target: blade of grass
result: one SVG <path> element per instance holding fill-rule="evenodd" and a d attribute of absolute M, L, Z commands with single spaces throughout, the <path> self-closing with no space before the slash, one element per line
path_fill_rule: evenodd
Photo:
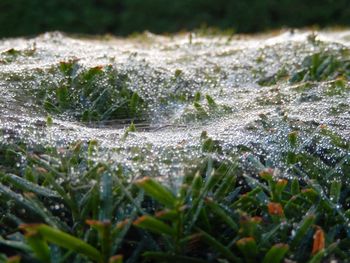
<path fill-rule="evenodd" d="M 135 182 L 136 185 L 143 190 L 149 195 L 160 203 L 164 205 L 169 208 L 173 208 L 175 205 L 177 200 L 173 193 L 170 190 L 153 179 L 149 177 L 145 177 Z"/>
<path fill-rule="evenodd" d="M 12 174 L 7 174 L 3 176 L 3 179 L 10 183 L 18 189 L 20 189 L 27 192 L 32 192 L 41 196 L 57 198 L 59 197 L 58 193 L 52 190 L 33 183 L 19 176 Z"/>
<path fill-rule="evenodd" d="M 224 245 L 209 234 L 202 230 L 198 229 L 200 234 L 201 234 L 201 239 L 205 242 L 216 252 L 223 256 L 227 259 L 232 261 L 233 262 L 242 262 L 242 260 L 232 253 L 230 249 L 229 249 Z"/>
<path fill-rule="evenodd" d="M 272 246 L 265 256 L 263 260 L 263 263 L 278 263 L 282 261 L 289 249 L 289 246 L 285 244 L 277 244 L 273 246 Z"/>
<path fill-rule="evenodd" d="M 49 242 L 57 245 L 66 249 L 76 251 L 74 252 L 79 253 L 99 262 L 102 262 L 102 257 L 99 251 L 87 243 L 78 238 L 59 230 L 44 224 L 39 224 L 35 225 L 22 225 L 22 229 L 24 229 L 27 231 L 35 231 L 40 234 L 43 238 Z"/>
<path fill-rule="evenodd" d="M 167 235 L 174 236 L 176 235 L 176 231 L 168 225 L 161 221 L 151 216 L 145 215 L 136 220 L 133 224 L 138 227 L 145 229 L 158 234 L 163 234 Z"/>

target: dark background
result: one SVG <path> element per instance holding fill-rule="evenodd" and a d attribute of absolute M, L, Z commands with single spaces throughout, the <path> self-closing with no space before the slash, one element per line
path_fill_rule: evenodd
<path fill-rule="evenodd" d="M 190 30 L 201 27 L 213 27 L 221 29 L 233 28 L 237 32 L 249 33 L 283 27 L 328 26 L 342 25 L 343 26 L 350 25 L 350 0 L 206 0 L 45 0 L 0 0 L 0 37 L 19 36 L 31 35 L 48 31 L 57 30 L 76 33 L 101 34 L 109 33 L 119 35 L 125 35 L 146 30 L 156 33 L 169 33 L 184 30 Z"/>

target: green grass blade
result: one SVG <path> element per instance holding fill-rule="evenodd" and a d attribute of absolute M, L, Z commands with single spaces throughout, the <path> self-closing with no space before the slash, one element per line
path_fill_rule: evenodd
<path fill-rule="evenodd" d="M 235 231 L 238 231 L 238 226 L 234 221 L 230 215 L 218 204 L 213 200 L 208 198 L 205 201 L 206 204 L 212 212 L 216 215 L 228 225 Z"/>
<path fill-rule="evenodd" d="M 338 181 L 334 181 L 331 183 L 330 190 L 330 200 L 334 203 L 338 203 L 340 197 L 342 185 L 342 183 Z"/>
<path fill-rule="evenodd" d="M 311 227 L 314 223 L 316 219 L 315 215 L 312 214 L 307 216 L 302 220 L 297 228 L 296 233 L 291 243 L 291 247 L 294 247 L 298 245 L 303 237 L 305 236 L 307 232 Z"/>
<path fill-rule="evenodd" d="M 26 233 L 26 239 L 33 252 L 38 259 L 44 263 L 48 263 L 51 262 L 50 249 L 47 243 L 46 242 L 38 232 L 34 231 L 30 231 Z"/>
<path fill-rule="evenodd" d="M 100 186 L 100 209 L 99 213 L 100 213 L 99 219 L 102 220 L 110 220 L 112 216 L 113 204 L 113 197 L 112 188 L 113 184 L 112 179 L 112 175 L 108 172 L 104 172 L 101 177 Z"/>
<path fill-rule="evenodd" d="M 27 192 L 32 192 L 39 195 L 47 197 L 52 197 L 56 198 L 59 197 L 58 193 L 52 190 L 33 183 L 19 176 L 12 174 L 7 174 L 3 176 L 3 179 L 10 183 L 18 189 L 20 189 Z"/>
<path fill-rule="evenodd" d="M 177 201 L 175 196 L 169 189 L 162 185 L 160 183 L 149 177 L 145 177 L 145 178 L 139 180 L 135 183 L 138 187 L 142 189 L 150 196 L 160 203 L 164 205 L 169 208 L 173 208 L 175 206 L 176 202 Z"/>
<path fill-rule="evenodd" d="M 145 215 L 136 220 L 133 224 L 138 227 L 159 234 L 174 236 L 176 235 L 176 231 L 168 225 L 161 221 L 151 216 Z"/>
<path fill-rule="evenodd" d="M 35 231 L 39 233 L 45 240 L 56 245 L 86 256 L 98 262 L 102 262 L 102 257 L 99 251 L 90 245 L 83 241 L 71 235 L 47 225 L 41 224 L 36 225 L 25 225 L 21 227 L 28 231 Z"/>
<path fill-rule="evenodd" d="M 254 238 L 252 237 L 246 237 L 237 241 L 236 244 L 239 249 L 244 256 L 246 262 L 251 263 L 256 262 L 256 257 L 258 253 L 258 250 L 256 242 Z"/>
<path fill-rule="evenodd" d="M 289 249 L 289 246 L 285 244 L 277 244 L 273 246 L 272 246 L 265 256 L 263 260 L 263 263 L 278 263 L 282 261 Z"/>
<path fill-rule="evenodd" d="M 242 262 L 242 260 L 232 253 L 231 250 L 224 245 L 219 241 L 214 238 L 214 237 L 202 230 L 199 230 L 199 231 L 201 235 L 201 239 L 209 245 L 213 250 L 213 251 L 218 253 L 223 256 L 227 259 L 232 261 L 233 262 Z"/>

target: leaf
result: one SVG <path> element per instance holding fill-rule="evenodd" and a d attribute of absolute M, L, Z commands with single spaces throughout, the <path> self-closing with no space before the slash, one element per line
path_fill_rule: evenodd
<path fill-rule="evenodd" d="M 140 98 L 138 94 L 139 93 L 134 92 L 131 97 L 129 104 L 130 112 L 132 117 L 135 117 L 137 115 L 138 111 L 138 107 L 140 102 Z"/>
<path fill-rule="evenodd" d="M 206 94 L 206 97 L 205 95 L 208 104 L 210 108 L 215 109 L 217 106 L 216 102 L 214 100 L 210 95 Z"/>
<path fill-rule="evenodd" d="M 197 91 L 194 96 L 194 102 L 198 102 L 197 103 L 201 100 L 201 93 L 198 91 Z"/>
<path fill-rule="evenodd" d="M 211 199 L 207 198 L 205 201 L 206 204 L 212 212 L 220 218 L 235 231 L 237 232 L 238 230 L 238 226 L 229 214 L 218 204 L 214 201 Z"/>
<path fill-rule="evenodd" d="M 173 208 L 175 205 L 177 200 L 173 193 L 170 190 L 153 179 L 149 177 L 145 177 L 141 179 L 135 182 L 135 183 L 138 187 L 142 189 L 150 196 L 160 203 L 164 205 L 169 208 Z"/>
<path fill-rule="evenodd" d="M 339 202 L 340 195 L 342 186 L 342 183 L 338 181 L 334 181 L 331 183 L 330 192 L 330 200 L 335 204 Z"/>
<path fill-rule="evenodd" d="M 72 251 L 79 253 L 99 262 L 102 262 L 102 257 L 99 251 L 90 245 L 83 241 L 71 235 L 54 228 L 47 225 L 41 224 L 36 224 L 34 225 L 22 225 L 20 229 L 24 229 L 27 232 L 36 232 L 40 234 L 43 238 L 49 242 Z"/>
<path fill-rule="evenodd" d="M 273 246 L 272 246 L 265 256 L 263 260 L 263 263 L 278 263 L 282 261 L 289 249 L 289 246 L 285 244 L 277 244 Z"/>
<path fill-rule="evenodd" d="M 294 178 L 296 179 L 293 179 L 291 186 L 291 191 L 292 195 L 296 195 L 300 193 L 300 187 L 298 179 Z"/>
<path fill-rule="evenodd" d="M 297 145 L 298 136 L 298 132 L 296 131 L 292 131 L 294 132 L 290 132 L 288 135 L 288 141 L 292 147 L 296 147 Z"/>
<path fill-rule="evenodd" d="M 38 259 L 44 263 L 48 263 L 51 262 L 50 252 L 50 248 L 46 242 L 42 237 L 39 232 L 38 232 L 34 229 L 27 229 L 25 236 L 27 241 L 33 252 Z M 23 225 L 19 227 L 23 229 Z"/>
<path fill-rule="evenodd" d="M 241 252 L 244 256 L 246 262 L 256 262 L 256 257 L 258 253 L 258 250 L 256 242 L 254 238 L 252 237 L 244 237 L 246 238 L 239 239 L 236 243 L 237 246 Z"/>
<path fill-rule="evenodd" d="M 92 220 L 88 220 L 85 222 L 93 228 L 93 229 L 97 230 L 99 238 L 99 242 L 101 245 L 102 254 L 104 258 L 104 261 L 107 261 L 107 259 L 110 255 L 112 242 L 111 237 L 112 232 L 111 229 L 111 222 L 109 221 L 100 221 Z"/>
<path fill-rule="evenodd" d="M 307 232 L 311 227 L 314 223 L 316 219 L 315 215 L 311 214 L 312 215 L 307 215 L 299 224 L 298 229 L 297 227 L 296 233 L 291 243 L 291 246 L 294 247 L 298 245 L 303 237 L 305 236 Z"/>
<path fill-rule="evenodd" d="M 218 253 L 225 257 L 227 259 L 232 261 L 233 262 L 242 262 L 241 259 L 234 255 L 229 248 L 224 245 L 219 241 L 217 240 L 212 236 L 204 231 L 199 229 L 199 233 L 201 234 L 201 237 L 205 243 L 206 242 L 213 250 L 213 251 Z"/>
<path fill-rule="evenodd" d="M 113 184 L 112 179 L 112 175 L 108 172 L 104 172 L 101 177 L 100 186 L 100 204 L 99 219 L 103 221 L 104 220 L 110 220 L 112 216 L 113 204 L 113 197 L 112 188 Z"/>
<path fill-rule="evenodd" d="M 135 220 L 133 224 L 138 227 L 159 234 L 166 235 L 175 236 L 176 234 L 175 230 L 168 225 L 161 221 L 151 216 L 145 215 Z"/>
<path fill-rule="evenodd" d="M 307 262 L 310 263 L 320 263 L 325 256 L 326 255 L 326 251 L 323 249 L 324 250 L 320 250 L 319 252 L 312 256 L 312 258 Z"/>
<path fill-rule="evenodd" d="M 7 197 L 8 198 L 15 201 L 19 206 L 33 213 L 38 216 L 47 223 L 56 225 L 56 223 L 51 214 L 43 209 L 34 202 L 28 198 L 26 198 L 30 196 L 28 194 L 27 197 L 20 194 L 16 193 L 7 187 L 1 184 L 0 185 L 0 193 Z"/>
<path fill-rule="evenodd" d="M 52 197 L 57 198 L 59 197 L 58 193 L 52 190 L 33 183 L 19 176 L 12 174 L 6 174 L 3 179 L 9 182 L 18 189 L 20 189 L 27 192 L 32 192 L 39 195 L 47 197 Z"/>
<path fill-rule="evenodd" d="M 201 175 L 199 171 L 198 170 L 192 182 L 191 191 L 192 189 L 192 199 L 194 200 L 198 198 L 200 194 L 202 186 L 203 186 L 203 180 Z"/>

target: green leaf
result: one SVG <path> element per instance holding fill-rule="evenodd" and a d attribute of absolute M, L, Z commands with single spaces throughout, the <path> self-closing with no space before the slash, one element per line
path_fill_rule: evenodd
<path fill-rule="evenodd" d="M 37 231 L 31 229 L 31 230 L 26 233 L 26 239 L 28 244 L 31 248 L 36 257 L 41 261 L 45 263 L 47 263 L 51 262 L 50 249 L 47 243 Z"/>
<path fill-rule="evenodd" d="M 292 147 L 296 147 L 297 145 L 298 136 L 298 132 L 296 131 L 292 131 L 294 132 L 290 132 L 288 135 L 288 141 Z"/>
<path fill-rule="evenodd" d="M 99 262 L 102 262 L 102 257 L 99 251 L 90 245 L 80 239 L 59 230 L 43 224 L 39 224 L 35 225 L 23 225 L 22 228 L 28 232 L 34 231 L 40 234 L 43 238 L 49 242 L 61 247 L 71 250 L 77 253 L 79 253 Z"/>
<path fill-rule="evenodd" d="M 295 178 L 296 179 L 293 179 L 291 186 L 291 191 L 292 195 L 296 195 L 300 193 L 300 189 L 299 180 Z"/>
<path fill-rule="evenodd" d="M 205 96 L 209 107 L 212 109 L 215 109 L 217 106 L 216 102 L 214 100 L 211 96 L 207 94 L 206 96 Z"/>
<path fill-rule="evenodd" d="M 173 208 L 176 204 L 177 199 L 174 195 L 169 189 L 162 185 L 160 183 L 149 177 L 145 177 L 141 179 L 135 182 L 135 183 L 138 187 L 142 189 L 150 196 L 160 203 L 164 205 L 169 208 Z"/>
<path fill-rule="evenodd" d="M 228 225 L 236 232 L 238 231 L 238 226 L 229 214 L 218 204 L 213 200 L 208 198 L 205 201 L 206 204 L 212 212 L 216 215 L 224 222 Z"/>
<path fill-rule="evenodd" d="M 211 248 L 213 251 L 218 253 L 227 259 L 232 261 L 233 262 L 242 262 L 241 259 L 234 255 L 228 247 L 224 245 L 219 241 L 209 234 L 204 231 L 199 229 L 199 232 L 201 235 L 202 240 L 208 244 Z"/>
<path fill-rule="evenodd" d="M 56 94 L 59 106 L 62 108 L 60 109 L 65 109 L 69 107 L 69 95 L 68 88 L 65 86 L 64 86 L 57 88 L 56 93 Z"/>
<path fill-rule="evenodd" d="M 273 246 L 272 246 L 265 256 L 263 260 L 263 263 L 278 263 L 282 261 L 289 249 L 289 246 L 285 244 L 277 244 Z"/>
<path fill-rule="evenodd" d="M 194 102 L 193 105 L 200 117 L 203 117 L 208 115 L 204 108 L 203 107 L 199 102 Z"/>
<path fill-rule="evenodd" d="M 113 199 L 112 186 L 113 188 L 112 175 L 108 172 L 104 172 L 101 177 L 100 186 L 100 204 L 99 219 L 103 221 L 104 220 L 110 220 L 112 217 L 113 203 Z"/>
<path fill-rule="evenodd" d="M 258 250 L 256 242 L 254 238 L 252 237 L 246 237 L 237 241 L 236 244 L 239 249 L 244 256 L 246 262 L 252 262 L 250 263 L 256 262 L 256 257 L 258 253 Z"/>
<path fill-rule="evenodd" d="M 24 196 L 20 194 L 16 193 L 7 187 L 1 184 L 0 185 L 0 193 L 7 197 L 8 198 L 15 201 L 19 206 L 33 213 L 38 216 L 42 219 L 47 223 L 56 225 L 56 221 L 53 218 L 51 214 L 43 209 L 34 202 L 25 196 Z"/>
<path fill-rule="evenodd" d="M 33 183 L 16 175 L 12 174 L 5 174 L 3 178 L 17 188 L 27 192 L 32 192 L 39 195 L 47 197 L 52 197 L 56 198 L 59 197 L 58 193 L 52 190 Z"/>
<path fill-rule="evenodd" d="M 106 221 L 87 220 L 86 223 L 92 227 L 93 229 L 97 230 L 99 238 L 99 242 L 101 245 L 102 256 L 103 256 L 105 263 L 110 255 L 112 243 L 111 237 L 112 233 L 111 228 L 111 222 L 106 220 Z"/>
<path fill-rule="evenodd" d="M 237 177 L 232 174 L 228 172 L 224 175 L 224 177 L 220 185 L 214 194 L 216 200 L 221 200 L 225 198 L 230 194 L 231 194 L 233 189 L 236 190 L 234 188 L 236 181 Z M 234 169 L 230 167 L 229 170 Z M 236 166 L 237 165 L 233 166 L 236 167 Z"/>
<path fill-rule="evenodd" d="M 135 117 L 138 111 L 138 107 L 139 105 L 140 99 L 139 95 L 135 92 L 134 92 L 131 97 L 129 104 L 130 112 L 132 117 Z"/>
<path fill-rule="evenodd" d="M 192 192 L 192 196 L 193 200 L 197 199 L 199 197 L 201 190 L 201 189 L 203 185 L 203 180 L 201 175 L 199 171 L 198 170 L 192 182 L 192 186 L 191 188 Z"/>
<path fill-rule="evenodd" d="M 319 263 L 323 261 L 321 260 L 325 257 L 326 253 L 326 250 L 324 249 L 322 250 L 321 250 L 313 256 L 312 257 L 308 262 L 309 263 Z"/>
<path fill-rule="evenodd" d="M 161 221 L 151 216 L 145 215 L 136 220 L 133 224 L 138 227 L 145 229 L 158 234 L 162 234 L 167 235 L 174 236 L 176 235 L 176 231 L 168 225 Z"/>
<path fill-rule="evenodd" d="M 198 91 L 197 91 L 194 96 L 194 102 L 198 102 L 197 103 L 200 101 L 201 97 L 201 93 Z"/>
<path fill-rule="evenodd" d="M 340 195 L 341 193 L 342 183 L 338 181 L 334 181 L 331 183 L 330 192 L 330 200 L 334 203 L 338 203 L 339 201 Z"/>
<path fill-rule="evenodd" d="M 311 227 L 314 223 L 316 219 L 315 215 L 311 214 L 312 215 L 307 215 L 299 224 L 299 225 L 296 230 L 296 233 L 291 243 L 291 246 L 294 247 L 298 246 L 303 237 L 305 236 L 307 232 Z"/>

